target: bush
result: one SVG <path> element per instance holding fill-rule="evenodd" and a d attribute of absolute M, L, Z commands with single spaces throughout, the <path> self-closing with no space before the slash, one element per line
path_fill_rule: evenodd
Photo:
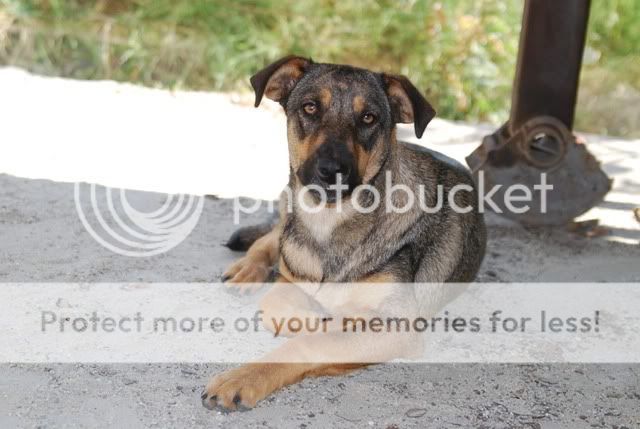
<path fill-rule="evenodd" d="M 111 79 L 158 87 L 204 90 L 248 90 L 248 77 L 264 64 L 288 53 L 310 56 L 319 61 L 343 62 L 408 75 L 436 106 L 441 117 L 498 123 L 507 119 L 522 8 L 521 1 L 485 0 L 478 1 L 456 0 L 318 0 L 281 1 L 273 0 L 101 0 L 0 0 L 0 64 L 18 65 L 39 73 L 86 79 Z M 637 0 L 613 0 L 608 2 L 594 2 L 582 91 L 591 99 L 610 96 L 621 84 L 625 93 L 636 94 L 640 88 L 640 64 L 637 47 L 640 40 L 640 9 L 636 5 Z M 628 135 L 640 135 L 640 124 L 620 126 L 610 109 L 607 117 L 589 108 L 594 103 L 580 102 L 578 109 L 578 124 L 583 130 Z M 624 71 L 618 68 L 624 61 Z"/>

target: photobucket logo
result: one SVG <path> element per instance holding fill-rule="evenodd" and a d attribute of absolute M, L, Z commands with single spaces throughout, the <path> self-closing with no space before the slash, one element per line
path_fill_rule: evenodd
<path fill-rule="evenodd" d="M 204 198 L 191 195 L 169 195 L 159 209 L 149 212 L 140 211 L 131 206 L 127 199 L 125 190 L 100 187 L 101 193 L 95 184 L 86 185 L 84 193 L 80 183 L 75 183 L 74 195 L 76 209 L 84 227 L 99 244 L 117 254 L 134 257 L 147 257 L 167 252 L 185 240 L 197 225 L 204 206 Z"/>
<path fill-rule="evenodd" d="M 386 213 L 405 213 L 417 207 L 423 212 L 431 214 L 436 213 L 446 207 L 459 214 L 470 213 L 476 206 L 479 213 L 484 213 L 487 208 L 496 213 L 503 213 L 502 206 L 511 213 L 520 214 L 528 212 L 531 208 L 530 203 L 535 203 L 539 212 L 543 214 L 547 212 L 547 194 L 554 189 L 553 185 L 547 182 L 547 173 L 541 173 L 540 182 L 530 188 L 523 184 L 515 183 L 508 186 L 497 184 L 486 189 L 483 171 L 479 171 L 478 184 L 476 191 L 470 184 L 457 184 L 447 189 L 441 184 L 437 184 L 435 195 L 422 184 L 418 185 L 417 189 L 404 184 L 394 184 L 391 174 L 388 170 L 385 174 L 385 182 L 382 190 L 368 184 L 357 186 L 351 194 L 348 203 L 348 209 L 362 214 L 372 213 L 382 205 Z M 305 213 L 316 214 L 329 207 L 338 214 L 344 211 L 342 199 L 349 187 L 342 180 L 342 176 L 337 174 L 335 184 L 325 187 L 314 184 L 303 187 L 295 193 L 290 187 L 286 187 L 283 193 L 287 212 L 292 213 L 294 206 Z M 234 202 L 234 223 L 239 224 L 241 214 L 253 214 L 261 209 L 263 201 L 257 200 L 248 205 L 243 205 L 240 199 L 236 198 Z M 456 198 L 465 193 L 475 193 L 477 201 L 473 204 L 468 203 L 469 198 Z M 278 210 L 271 200 L 267 205 L 267 210 L 271 213 Z M 365 205 L 360 200 L 367 201 Z M 460 204 L 461 200 L 468 202 Z M 497 205 L 495 198 L 499 198 Z"/>

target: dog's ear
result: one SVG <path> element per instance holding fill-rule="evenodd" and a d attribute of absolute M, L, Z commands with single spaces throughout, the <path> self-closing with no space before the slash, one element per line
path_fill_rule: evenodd
<path fill-rule="evenodd" d="M 390 104 L 395 123 L 414 123 L 415 133 L 418 138 L 421 138 L 427 125 L 434 117 L 436 113 L 434 109 L 415 86 L 405 76 L 395 75 L 383 74 L 383 79 L 385 88 Z"/>
<path fill-rule="evenodd" d="M 283 58 L 273 63 L 261 70 L 250 78 L 251 84 L 255 92 L 255 107 L 258 107 L 264 94 L 268 98 L 278 102 L 284 106 L 286 99 L 312 62 L 313 60 L 291 55 Z"/>

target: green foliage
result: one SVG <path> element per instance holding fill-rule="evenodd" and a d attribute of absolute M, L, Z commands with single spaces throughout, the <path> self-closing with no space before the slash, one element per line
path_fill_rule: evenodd
<path fill-rule="evenodd" d="M 98 0 L 0 0 L 0 63 L 22 66 L 39 73 L 87 79 L 112 79 L 159 87 L 205 90 L 248 90 L 248 77 L 263 65 L 285 54 L 294 53 L 310 56 L 319 61 L 343 62 L 408 75 L 436 106 L 441 117 L 499 123 L 507 118 L 510 101 L 510 90 L 515 62 L 522 7 L 520 0 L 297 0 Z M 640 8 L 635 0 L 612 0 L 607 2 L 593 2 L 588 53 L 593 59 L 586 64 L 584 83 L 594 82 L 597 97 L 604 89 L 601 76 L 638 90 L 640 71 L 638 48 L 640 41 Z M 588 130 L 630 134 L 639 132 L 640 126 L 618 130 L 602 122 L 600 112 L 595 120 L 590 119 L 590 112 L 579 107 L 579 124 Z M 625 61 L 625 72 L 621 73 L 615 66 Z"/>

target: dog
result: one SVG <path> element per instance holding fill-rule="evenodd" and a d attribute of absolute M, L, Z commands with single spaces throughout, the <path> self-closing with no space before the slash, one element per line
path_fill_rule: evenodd
<path fill-rule="evenodd" d="M 288 187 L 280 199 L 280 214 L 276 221 L 235 232 L 228 245 L 235 250 L 248 249 L 247 254 L 227 270 L 222 279 L 235 288 L 264 283 L 274 270 L 276 284 L 261 298 L 260 307 L 266 320 L 278 321 L 280 316 L 313 317 L 332 321 L 326 314 L 391 314 L 401 308 L 404 314 L 418 314 L 426 308 L 433 313 L 460 290 L 448 284 L 462 284 L 473 281 L 485 254 L 486 234 L 483 216 L 478 209 L 477 191 L 470 174 L 463 166 L 437 153 L 396 139 L 396 123 L 412 123 L 419 139 L 436 112 L 407 77 L 375 72 L 346 65 L 318 63 L 299 56 L 286 56 L 256 73 L 250 81 L 255 93 L 255 108 L 264 96 L 281 104 L 286 114 L 290 170 Z M 203 406 L 235 410 L 251 408 L 274 391 L 309 376 L 338 375 L 374 363 L 406 356 L 416 338 L 402 335 L 340 335 L 337 328 L 318 335 L 279 330 L 275 323 L 265 322 L 266 328 L 292 338 L 262 359 L 219 374 L 210 381 L 202 395 Z M 437 212 L 427 212 L 417 203 L 403 211 L 374 206 L 375 194 L 395 207 L 407 208 L 408 192 L 389 192 L 389 182 L 423 196 L 428 207 L 437 207 L 439 187 L 445 200 Z M 412 290 L 411 284 L 426 282 L 436 286 Z M 467 191 L 450 197 L 455 186 L 464 186 Z M 369 192 L 357 192 L 364 186 Z M 453 210 L 454 206 L 470 210 Z"/>

